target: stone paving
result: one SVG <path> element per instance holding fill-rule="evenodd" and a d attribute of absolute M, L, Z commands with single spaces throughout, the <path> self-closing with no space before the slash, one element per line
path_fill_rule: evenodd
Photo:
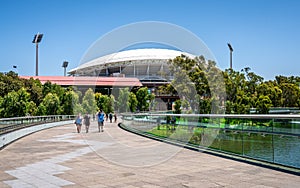
<path fill-rule="evenodd" d="M 292 188 L 300 186 L 300 177 L 298 176 L 227 159 L 200 152 L 193 151 L 146 138 L 127 132 L 119 128 L 116 123 L 110 123 L 106 122 L 104 132 L 98 132 L 96 122 L 92 122 L 89 134 L 85 132 L 83 125 L 81 134 L 76 133 L 75 126 L 70 124 L 41 131 L 22 138 L 4 148 L 0 152 L 0 187 L 16 187 L 20 188 L 35 187 L 45 187 L 49 188 L 62 187 L 100 187 L 131 188 L 142 187 L 146 188 L 153 187 L 194 187 L 198 188 L 207 187 L 251 187 L 255 188 L 280 187 L 290 187 Z"/>

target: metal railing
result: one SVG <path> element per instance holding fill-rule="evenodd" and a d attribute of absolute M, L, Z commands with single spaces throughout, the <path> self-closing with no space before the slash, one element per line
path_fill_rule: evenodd
<path fill-rule="evenodd" d="M 49 116 L 30 116 L 22 117 L 8 118 L 4 118 L 0 119 L 0 135 L 20 129 L 27 127 L 45 123 L 56 122 L 60 121 L 64 121 L 68 120 L 75 119 L 76 116 L 74 115 L 51 115 Z"/>
<path fill-rule="evenodd" d="M 195 147 L 207 149 L 228 154 L 261 161 L 293 168 L 300 169 L 300 115 L 237 115 L 215 114 L 165 114 L 161 113 L 157 114 L 142 113 L 138 114 L 123 114 L 123 126 L 135 131 L 158 137 L 162 139 L 166 139 L 171 140 Z"/>

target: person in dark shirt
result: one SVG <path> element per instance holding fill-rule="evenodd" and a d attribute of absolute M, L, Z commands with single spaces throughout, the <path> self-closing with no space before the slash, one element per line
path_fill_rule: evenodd
<path fill-rule="evenodd" d="M 90 117 L 87 113 L 84 117 L 84 123 L 86 128 L 86 132 L 87 134 L 89 129 L 90 123 Z"/>
<path fill-rule="evenodd" d="M 109 117 L 110 123 L 112 123 L 112 119 L 113 117 L 112 113 L 109 113 Z"/>
<path fill-rule="evenodd" d="M 114 121 L 116 124 L 117 120 L 117 115 L 118 114 L 114 113 Z"/>

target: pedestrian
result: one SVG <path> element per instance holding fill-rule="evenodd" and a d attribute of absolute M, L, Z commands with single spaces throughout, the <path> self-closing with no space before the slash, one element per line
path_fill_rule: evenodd
<path fill-rule="evenodd" d="M 105 114 L 106 118 L 106 121 L 108 121 L 108 113 Z"/>
<path fill-rule="evenodd" d="M 79 133 L 81 132 L 82 118 L 81 113 L 79 113 L 75 120 L 75 123 L 78 134 Z"/>
<path fill-rule="evenodd" d="M 102 108 L 98 113 L 97 115 L 98 119 L 98 126 L 99 132 L 103 132 L 105 130 L 103 130 L 105 114 L 103 113 Z"/>
<path fill-rule="evenodd" d="M 118 114 L 114 113 L 114 121 L 116 124 L 117 120 L 117 115 Z"/>
<path fill-rule="evenodd" d="M 86 128 L 86 132 L 87 134 L 89 129 L 90 123 L 90 118 L 89 114 L 86 114 L 84 117 L 84 123 Z"/>
<path fill-rule="evenodd" d="M 113 116 L 112 113 L 109 113 L 110 124 L 111 122 L 112 124 L 112 120 Z"/>

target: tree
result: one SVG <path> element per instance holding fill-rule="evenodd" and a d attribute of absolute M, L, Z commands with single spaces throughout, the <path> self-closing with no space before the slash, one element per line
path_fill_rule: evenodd
<path fill-rule="evenodd" d="M 159 95 L 169 95 L 174 96 L 178 95 L 177 91 L 175 89 L 172 85 L 173 84 L 165 84 L 167 85 L 162 85 L 158 87 L 158 91 Z"/>
<path fill-rule="evenodd" d="M 18 101 L 18 96 L 17 92 L 13 91 L 14 92 L 9 92 L 8 94 L 4 96 L 2 104 L 3 112 L 3 117 L 19 117 L 19 116 L 16 112 L 19 110 L 17 106 L 15 105 Z M 21 114 L 20 116 L 22 116 Z"/>
<path fill-rule="evenodd" d="M 253 72 L 249 72 L 251 69 L 248 67 L 244 68 L 246 69 L 242 69 L 242 72 L 245 71 L 247 80 L 245 84 L 246 88 L 245 86 L 246 91 L 245 92 L 251 93 L 255 93 L 257 86 L 258 85 L 262 83 L 264 79 L 260 76 L 256 74 Z"/>
<path fill-rule="evenodd" d="M 77 93 L 72 90 L 69 90 L 64 93 L 61 103 L 62 111 L 63 114 L 70 115 L 77 114 L 83 111 L 81 106 L 79 102 L 79 97 Z"/>
<path fill-rule="evenodd" d="M 44 104 L 42 103 L 41 102 L 36 111 L 36 115 L 41 116 L 47 115 L 47 110 Z"/>
<path fill-rule="evenodd" d="M 3 102 L 3 99 L 0 95 L 0 117 L 3 117 L 4 109 L 2 106 Z"/>
<path fill-rule="evenodd" d="M 1 108 L 5 109 L 4 110 L 2 114 L 3 114 L 3 117 L 18 117 L 28 115 L 28 109 L 30 101 L 30 95 L 26 90 L 25 88 L 21 88 L 21 89 L 16 92 L 16 91 L 9 92 L 7 95 L 5 95 L 3 99 Z"/>
<path fill-rule="evenodd" d="M 277 85 L 276 83 L 270 82 L 266 82 L 259 84 L 257 87 L 257 94 L 258 96 L 263 95 L 268 96 L 272 102 L 272 106 L 277 107 L 281 107 L 282 105 L 282 91 Z M 274 85 L 275 83 L 276 85 Z"/>
<path fill-rule="evenodd" d="M 62 98 L 65 91 L 65 89 L 63 89 L 60 85 L 54 84 L 53 85 L 50 81 L 46 81 L 48 82 L 44 83 L 42 90 L 43 96 L 44 97 L 49 93 L 56 94 L 59 98 L 60 99 Z"/>
<path fill-rule="evenodd" d="M 140 111 L 147 111 L 149 110 L 149 106 L 153 99 L 154 99 L 154 95 L 149 93 L 148 94 L 148 89 L 147 87 L 143 87 L 141 88 L 137 91 L 136 96 L 138 103 L 137 102 L 137 107 L 139 110 Z"/>
<path fill-rule="evenodd" d="M 177 100 L 173 103 L 175 103 L 174 108 L 174 113 L 177 114 L 181 114 L 181 100 Z"/>
<path fill-rule="evenodd" d="M 106 109 L 106 113 L 113 113 L 114 111 L 114 109 L 115 99 L 113 95 L 109 95 L 108 97 L 106 94 L 107 98 L 106 102 L 107 108 Z"/>
<path fill-rule="evenodd" d="M 272 101 L 268 98 L 270 97 L 261 95 L 260 97 L 259 95 L 258 101 L 256 103 L 256 108 L 258 113 L 263 114 L 268 114 L 269 112 L 270 107 L 272 106 Z"/>
<path fill-rule="evenodd" d="M 130 108 L 130 104 L 129 98 L 130 94 L 129 88 L 123 88 L 125 89 L 121 89 L 119 93 L 117 104 L 119 112 L 128 112 L 129 110 L 130 109 L 132 111 Z"/>
<path fill-rule="evenodd" d="M 35 102 L 31 101 L 30 102 L 26 104 L 27 114 L 32 115 L 30 116 L 35 116 L 37 112 L 37 107 Z"/>
<path fill-rule="evenodd" d="M 17 93 L 17 102 L 13 105 L 15 105 L 16 111 L 15 113 L 19 115 L 17 116 L 23 116 L 28 115 L 28 103 L 30 103 L 30 94 L 27 92 L 25 88 L 21 88 Z"/>
<path fill-rule="evenodd" d="M 47 94 L 40 105 L 41 105 L 39 112 L 45 113 L 45 115 L 57 115 L 61 114 L 61 110 L 59 96 L 58 98 L 57 94 L 52 94 L 51 92 Z"/>
<path fill-rule="evenodd" d="M 114 97 L 112 95 L 108 96 L 109 95 L 103 95 L 100 93 L 96 93 L 95 96 L 95 98 L 98 109 L 102 109 L 105 113 L 110 113 L 114 112 Z"/>
<path fill-rule="evenodd" d="M 105 102 L 103 101 L 105 100 L 102 94 L 100 93 L 95 93 L 95 96 L 96 104 L 98 108 L 98 109 L 102 109 L 103 111 L 104 105 Z"/>
<path fill-rule="evenodd" d="M 24 83 L 23 82 L 18 76 L 19 75 L 12 71 L 9 72 L 5 74 L 1 73 L 0 74 L 0 96 L 3 97 L 9 93 L 10 92 L 17 91 L 24 87 Z"/>
<path fill-rule="evenodd" d="M 221 70 L 216 67 L 216 62 L 210 60 L 206 60 L 203 55 L 192 59 L 184 55 L 182 55 L 175 58 L 169 62 L 170 68 L 170 72 L 174 74 L 174 78 L 171 83 L 179 95 L 179 97 L 188 102 L 188 104 L 195 113 L 197 110 L 216 113 L 220 112 L 222 103 L 225 99 L 225 91 L 224 80 L 223 75 Z M 213 104 L 205 105 L 203 106 L 204 99 L 206 103 L 207 102 L 213 102 Z M 214 98 L 212 100 L 205 100 L 209 98 Z M 203 109 L 203 107 L 210 108 L 211 109 Z"/>
<path fill-rule="evenodd" d="M 43 98 L 43 94 L 42 89 L 43 87 L 41 83 L 38 79 L 36 80 L 35 80 L 32 78 L 28 79 L 24 79 L 25 86 L 27 91 L 30 95 L 31 101 L 32 101 L 38 106 L 41 102 Z"/>
<path fill-rule="evenodd" d="M 129 97 L 128 104 L 129 102 L 129 108 L 131 112 L 135 112 L 137 108 L 138 102 L 136 96 L 133 92 L 130 92 Z"/>
<path fill-rule="evenodd" d="M 95 99 L 95 95 L 92 89 L 91 88 L 89 89 L 85 92 L 85 94 L 83 98 L 82 106 L 84 111 L 84 113 L 93 114 L 98 110 L 97 104 Z"/>
<path fill-rule="evenodd" d="M 171 82 L 171 84 L 178 94 L 180 98 L 181 98 L 188 101 L 189 105 L 194 110 L 198 107 L 197 100 L 196 101 L 197 96 L 207 95 L 209 93 L 207 81 L 205 77 L 205 72 L 201 69 L 202 65 L 201 64 L 202 62 L 191 59 L 184 55 L 182 55 L 177 57 L 170 61 L 169 62 L 169 67 L 170 71 L 173 75 L 174 78 Z M 172 87 L 169 88 L 172 89 Z"/>
<path fill-rule="evenodd" d="M 198 98 L 199 108 L 199 113 L 202 114 L 207 114 L 211 113 L 211 99 L 209 98 L 205 98 L 201 97 L 203 98 Z"/>
<path fill-rule="evenodd" d="M 299 106 L 300 90 L 298 86 L 294 84 L 290 83 L 282 83 L 281 85 L 280 83 L 280 88 L 282 91 L 282 95 L 283 105 L 286 107 L 297 107 Z"/>

